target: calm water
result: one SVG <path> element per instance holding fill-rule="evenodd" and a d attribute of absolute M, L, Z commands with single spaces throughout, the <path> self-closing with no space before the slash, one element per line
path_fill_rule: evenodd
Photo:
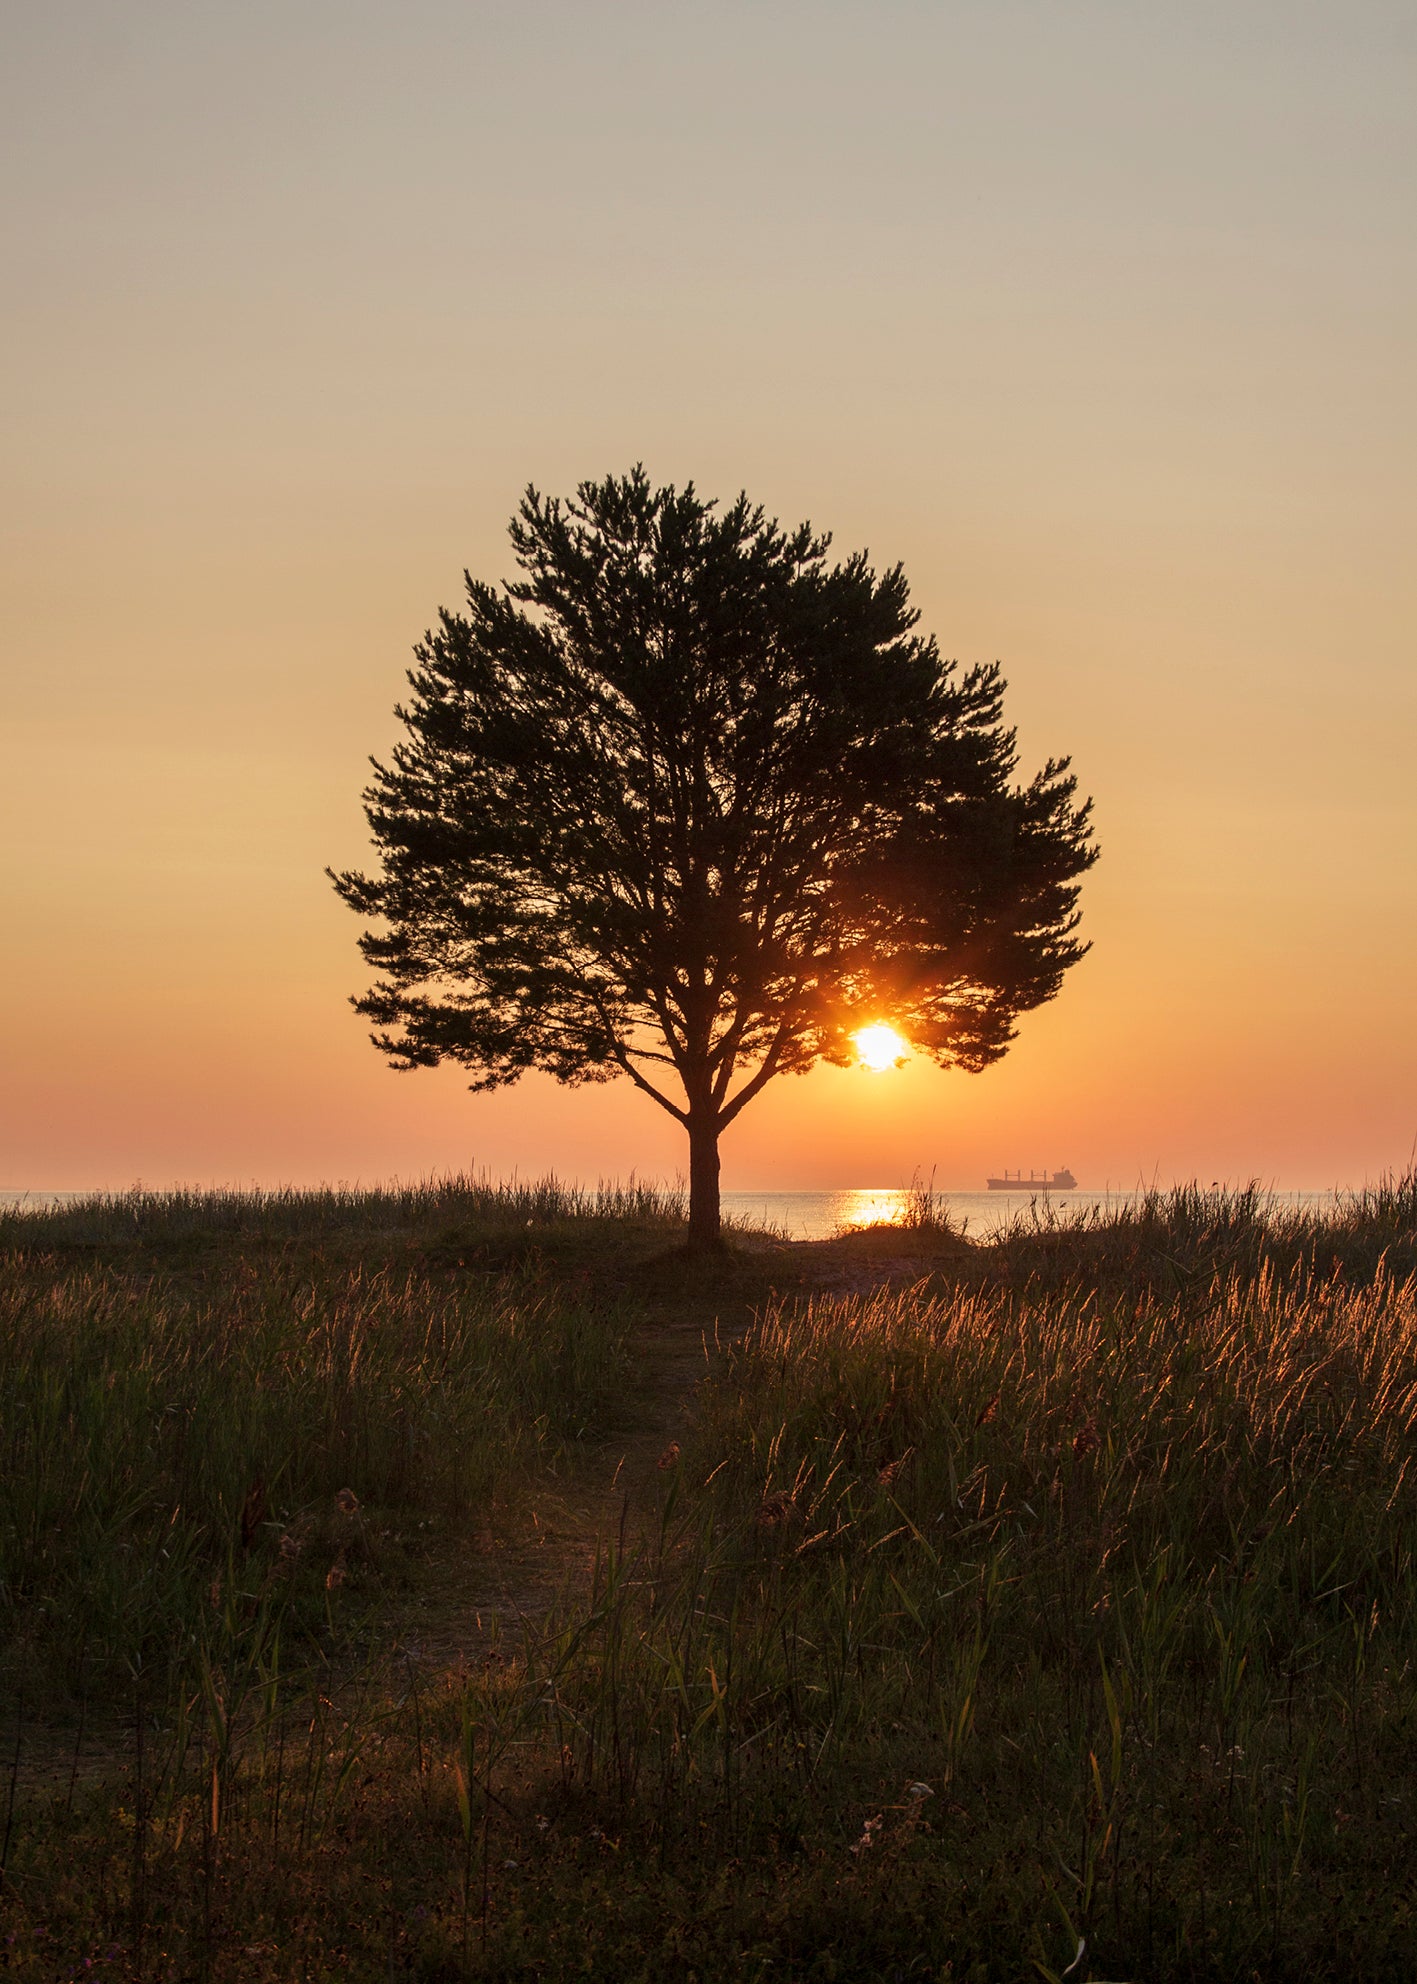
<path fill-rule="evenodd" d="M 819 1192 L 723 1192 L 724 1215 L 783 1232 L 792 1239 L 821 1239 L 852 1228 L 900 1220 L 912 1195 L 900 1188 L 850 1188 Z M 936 1192 L 936 1202 L 947 1208 L 953 1221 L 974 1237 L 984 1237 L 1017 1216 L 1028 1217 L 1034 1208 L 1045 1219 L 1051 1211 L 1067 1217 L 1083 1210 L 1115 1208 L 1132 1202 L 1140 1195 L 1126 1192 L 1090 1192 L 1078 1190 L 1053 1194 L 992 1192 Z M 1332 1208 L 1340 1195 L 1333 1192 L 1275 1192 L 1266 1196 L 1277 1207 Z"/>
<path fill-rule="evenodd" d="M 848 1229 L 899 1221 L 912 1198 L 907 1189 L 862 1187 L 810 1192 L 723 1192 L 724 1216 L 782 1233 L 792 1239 L 822 1239 Z M 983 1238 L 1019 1215 L 1075 1214 L 1085 1209 L 1119 1207 L 1135 1200 L 1137 1193 L 1076 1191 L 1052 1194 L 975 1191 L 935 1193 L 936 1200 L 966 1233 Z M 39 1210 L 60 1207 L 89 1198 L 93 1194 L 0 1191 L 0 1207 Z M 1342 1195 L 1331 1192 L 1274 1192 L 1267 1196 L 1276 1207 L 1332 1208 Z"/>

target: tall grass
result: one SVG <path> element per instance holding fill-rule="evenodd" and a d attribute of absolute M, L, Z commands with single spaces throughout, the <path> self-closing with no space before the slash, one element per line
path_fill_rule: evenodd
<path fill-rule="evenodd" d="M 279 1681 L 285 1624 L 263 1600 L 229 1601 L 161 1740 L 128 1779 L 122 1824 L 104 1787 L 21 1813 L 3 1893 L 46 1898 L 75 1950 L 165 1951 L 169 1974 L 268 1977 L 487 1977 L 901 1979 L 1404 1980 L 1417 1973 L 1411 1862 L 1417 1834 L 1417 1300 L 1412 1273 L 1417 1198 L 1408 1180 L 1319 1218 L 1269 1207 L 1259 1194 L 1179 1193 L 1083 1223 L 1040 1219 L 973 1249 L 952 1243 L 928 1282 L 847 1299 L 776 1300 L 708 1360 L 691 1427 L 665 1450 L 653 1507 L 607 1532 L 586 1589 L 440 1676 L 398 1659 L 293 1711 Z M 50 1951 L 32 1910 L 17 1935 L 11 1966 L 41 1976 Z M 302 1397 L 310 1425 L 324 1424 L 319 1389 Z"/>
<path fill-rule="evenodd" d="M 56 1206 L 0 1206 L 0 1252 L 139 1245 L 154 1248 L 195 1242 L 206 1248 L 248 1241 L 266 1247 L 284 1242 L 369 1245 L 477 1237 L 532 1227 L 553 1230 L 594 1225 L 672 1230 L 686 1223 L 683 1193 L 650 1183 L 602 1183 L 594 1189 L 565 1185 L 552 1176 L 538 1181 L 495 1181 L 462 1174 L 389 1186 L 252 1189 L 181 1188 L 100 1193 Z"/>
<path fill-rule="evenodd" d="M 1396 1193 L 1326 1223 L 1280 1221 L 1271 1238 L 1286 1267 L 1249 1250 L 1265 1229 L 1262 1205 L 1191 1193 L 1073 1237 L 1135 1268 L 1144 1248 L 1157 1275 L 1084 1290 L 1023 1232 L 996 1243 L 992 1285 L 775 1308 L 704 1385 L 697 1440 L 679 1455 L 659 1534 L 639 1554 L 608 1553 L 590 1607 L 532 1668 L 529 1686 L 553 1722 L 569 1798 L 608 1806 L 692 1884 L 710 1859 L 791 1861 L 777 1888 L 779 1955 L 809 1974 L 883 1976 L 907 1962 L 986 1976 L 1059 1975 L 1085 1944 L 1073 1976 L 1407 1976 L 1417 1960 L 1401 1843 L 1417 1816 L 1414 1736 L 1417 1298 L 1386 1260 L 1412 1247 Z M 859 1968 L 821 1968 L 846 1934 Z"/>
<path fill-rule="evenodd" d="M 503 1190 L 442 1186 L 374 1196 L 362 1206 L 351 1194 L 137 1195 L 0 1221 L 0 1640 L 48 1689 L 79 1691 L 144 1665 L 188 1662 L 223 1583 L 264 1604 L 297 1602 L 299 1617 L 318 1628 L 335 1591 L 343 1608 L 431 1528 L 484 1529 L 495 1502 L 582 1437 L 623 1372 L 627 1316 L 588 1282 L 553 1293 L 527 1245 L 578 1222 L 622 1230 L 626 1216 L 667 1225 L 673 1208 L 648 1194 L 581 1196 L 544 1186 Z M 461 1271 L 487 1241 L 510 1234 L 521 1248 L 509 1271 L 491 1277 Z"/>
<path fill-rule="evenodd" d="M 1149 1191 L 1107 1206 L 1070 1207 L 1065 1201 L 1041 1200 L 1020 1211 L 977 1250 L 984 1278 L 1026 1278 L 1033 1286 L 1060 1280 L 1080 1291 L 1118 1287 L 1204 1291 L 1216 1276 L 1234 1272 L 1254 1276 L 1266 1267 L 1281 1273 L 1304 1264 L 1321 1274 L 1368 1280 L 1382 1266 L 1399 1279 L 1417 1270 L 1417 1171 L 1340 1196 L 1328 1206 L 1296 1204 L 1251 1185 L 1236 1189 L 1185 1186 Z"/>

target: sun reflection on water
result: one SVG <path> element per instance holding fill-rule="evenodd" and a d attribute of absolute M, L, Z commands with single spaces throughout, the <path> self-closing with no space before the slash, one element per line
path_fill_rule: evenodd
<path fill-rule="evenodd" d="M 904 1220 L 910 1198 L 907 1190 L 884 1188 L 858 1188 L 841 1194 L 836 1211 L 841 1226 L 850 1231 L 878 1225 L 899 1225 Z"/>

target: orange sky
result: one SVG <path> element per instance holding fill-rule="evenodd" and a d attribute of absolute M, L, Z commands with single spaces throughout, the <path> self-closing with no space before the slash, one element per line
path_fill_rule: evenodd
<path fill-rule="evenodd" d="M 13 28 L 0 125 L 6 186 L 4 725 L 0 1188 L 378 1178 L 470 1165 L 590 1178 L 683 1169 L 678 1128 L 623 1086 L 468 1097 L 455 1073 L 393 1075 L 343 1001 L 363 983 L 352 919 L 321 870 L 362 863 L 364 755 L 387 749 L 410 644 L 471 569 L 506 575 L 505 522 L 526 480 L 554 491 L 643 459 L 653 477 L 753 497 L 904 567 L 946 653 L 1003 662 L 1026 765 L 1067 750 L 1095 801 L 1103 858 L 1084 891 L 1091 955 L 985 1076 L 823 1070 L 770 1088 L 724 1140 L 729 1188 L 900 1183 L 918 1170 L 967 1188 L 996 1166 L 1070 1164 L 1084 1183 L 1255 1176 L 1287 1187 L 1355 1183 L 1407 1162 L 1417 1136 L 1414 375 L 1417 17 L 1399 5 L 833 4 L 308 4 L 52 3 Z"/>

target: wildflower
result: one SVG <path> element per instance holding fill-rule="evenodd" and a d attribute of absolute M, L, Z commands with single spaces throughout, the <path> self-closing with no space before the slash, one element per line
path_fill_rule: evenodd
<path fill-rule="evenodd" d="M 862 1833 L 858 1841 L 848 1849 L 853 1856 L 859 1857 L 869 1850 L 873 1844 L 875 1835 L 884 1823 L 880 1814 L 865 1819 Z"/>
<path fill-rule="evenodd" d="M 288 1562 L 293 1562 L 299 1557 L 302 1547 L 300 1542 L 289 1533 L 284 1533 L 281 1538 L 279 1544 L 279 1554 L 282 1559 Z"/>
<path fill-rule="evenodd" d="M 1081 1458 L 1095 1451 L 1101 1445 L 1095 1415 L 1090 1415 L 1078 1431 L 1073 1442 L 1074 1457 Z"/>
<path fill-rule="evenodd" d="M 660 1456 L 657 1464 L 659 1469 L 663 1471 L 673 1467 L 678 1461 L 680 1457 L 680 1446 L 677 1441 L 671 1443 Z"/>
<path fill-rule="evenodd" d="M 338 1509 L 346 1515 L 353 1515 L 359 1512 L 360 1505 L 358 1499 L 352 1490 L 348 1488 L 343 1488 L 335 1495 L 335 1502 Z"/>

